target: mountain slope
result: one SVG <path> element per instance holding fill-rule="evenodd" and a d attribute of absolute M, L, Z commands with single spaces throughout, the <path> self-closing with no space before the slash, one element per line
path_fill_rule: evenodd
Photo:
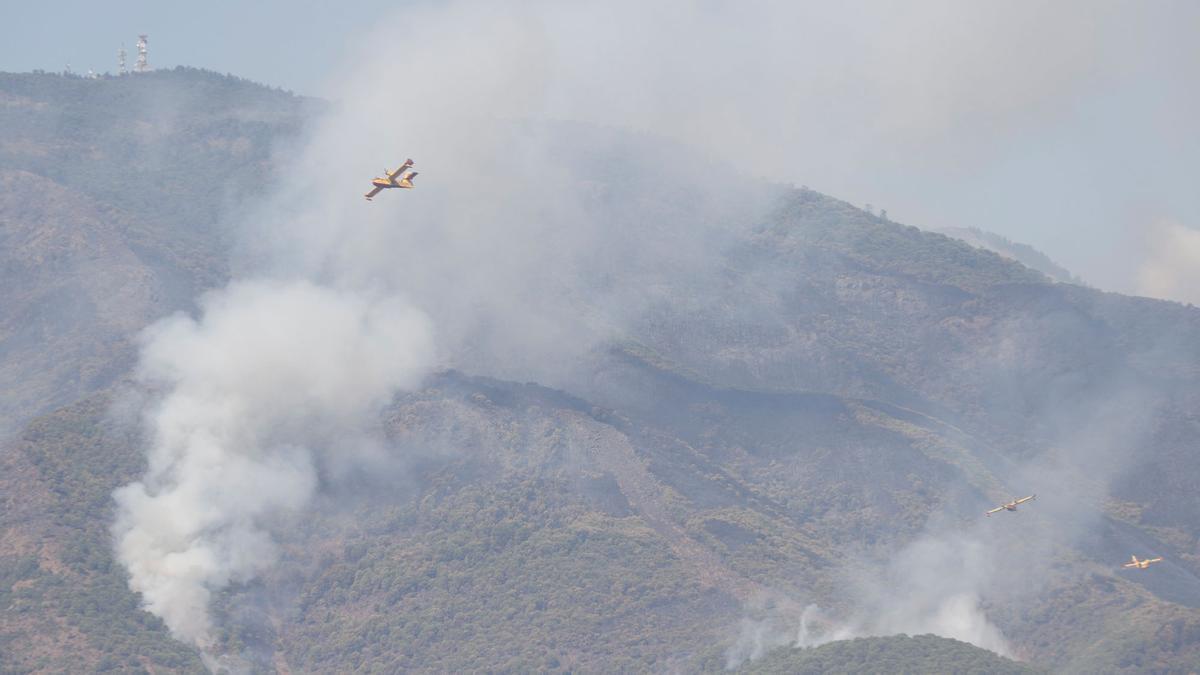
<path fill-rule="evenodd" d="M 1158 525 L 1188 532 L 1187 553 L 1197 542 L 1195 501 L 1175 499 L 1182 492 L 1145 490 L 1149 483 L 1200 470 L 1196 456 L 1179 445 L 1200 436 L 1195 410 L 1200 400 L 1200 312 L 1174 303 L 1120 296 L 1068 285 L 1046 283 L 1033 271 L 945 237 L 887 223 L 821 195 L 797 192 L 756 237 L 734 256 L 724 289 L 715 297 L 663 306 L 639 328 L 636 351 L 682 375 L 722 386 L 765 391 L 814 391 L 887 401 L 939 418 L 980 438 L 1019 466 L 1052 455 L 1105 480 L 1113 479 L 1117 496 L 1129 501 L 1146 501 Z"/>
<path fill-rule="evenodd" d="M 1026 267 L 950 238 L 891 223 L 810 190 L 770 189 L 779 198 L 767 214 L 745 213 L 696 276 L 647 259 L 623 278 L 580 287 L 568 307 L 582 315 L 630 296 L 639 312 L 555 387 L 443 371 L 383 410 L 379 457 L 370 466 L 321 465 L 319 500 L 271 525 L 285 556 L 267 575 L 217 593 L 218 652 L 229 667 L 289 671 L 689 671 L 727 662 L 747 624 L 781 645 L 793 642 L 810 604 L 832 629 L 855 634 L 952 632 L 938 617 L 959 611 L 999 648 L 1036 665 L 1071 672 L 1182 671 L 1200 659 L 1200 508 L 1188 479 L 1200 470 L 1200 311 L 1054 283 Z M 128 668 L 197 670 L 202 663 L 137 604 L 110 552 L 111 490 L 145 471 L 141 436 L 123 416 L 136 331 L 227 277 L 220 213 L 262 187 L 268 147 L 294 134 L 310 105 L 289 95 L 207 73 L 181 71 L 93 82 L 52 76 L 3 76 L 0 215 L 4 278 L 0 341 L 6 413 L 20 428 L 0 470 L 0 663 L 17 672 Z M 630 197 L 588 203 L 614 221 L 604 252 L 623 251 L 676 231 L 654 220 L 689 215 L 687 190 L 612 184 L 625 178 L 603 157 L 586 174 L 598 193 Z M 828 654 L 857 659 L 858 646 L 837 644 L 766 657 L 761 666 Z M 1039 495 L 1020 511 L 983 519 L 983 510 L 1017 492 Z M 1169 561 L 1143 572 L 1119 569 L 1130 553 L 1164 555 Z M 149 166 L 138 181 L 122 177 L 131 151 Z"/>
<path fill-rule="evenodd" d="M 172 639 L 160 620 L 139 609 L 138 597 L 129 590 L 124 570 L 114 560 L 108 529 L 112 490 L 137 475 L 144 461 L 134 440 L 114 432 L 106 417 L 112 400 L 98 395 L 31 422 L 13 448 L 0 456 L 0 610 L 0 662 L 5 673 L 131 671 L 205 672 L 194 651 Z"/>
<path fill-rule="evenodd" d="M 308 101 L 232 78 L 179 68 L 150 74 L 96 80 L 54 75 L 0 73 L 0 299 L 0 372 L 11 385 L 0 391 L 0 416 L 13 432 L 32 414 L 71 402 L 113 382 L 132 366 L 131 337 L 142 327 L 171 311 L 190 307 L 198 292 L 227 278 L 227 238 L 217 226 L 222 214 L 264 185 L 272 146 L 296 135 L 311 106 Z"/>
<path fill-rule="evenodd" d="M 224 646 L 246 664 L 283 664 L 295 670 L 427 670 L 567 668 L 584 672 L 698 667 L 714 645 L 731 646 L 744 606 L 767 594 L 785 614 L 795 601 L 819 603 L 836 614 L 854 610 L 840 571 L 857 556 L 887 555 L 920 532 L 931 507 L 978 514 L 984 499 L 945 492 L 963 480 L 962 469 L 928 455 L 948 457 L 955 439 L 915 433 L 903 420 L 880 414 L 847 416 L 866 402 L 805 396 L 765 405 L 760 396 L 708 390 L 677 398 L 683 409 L 705 409 L 709 430 L 699 447 L 644 418 L 627 418 L 553 390 L 446 373 L 397 403 L 384 415 L 396 454 L 364 473 L 330 478 L 324 500 L 282 529 L 287 561 L 259 583 L 232 589 L 218 604 Z M 7 558 L 20 616 L 51 616 L 84 632 L 80 638 L 114 647 L 108 651 L 73 650 L 71 659 L 127 658 L 117 644 L 167 639 L 157 621 L 122 622 L 132 600 L 109 556 L 103 522 L 95 518 L 110 488 L 138 474 L 138 448 L 104 422 L 105 401 L 95 401 L 38 422 L 21 448 L 24 463 L 38 472 L 5 471 L 12 500 L 5 541 L 40 541 L 36 566 Z M 1006 631 L 1034 661 L 1081 673 L 1125 663 L 1183 664 L 1195 658 L 1200 645 L 1186 637 L 1198 614 L 1140 590 L 1126 574 L 1066 579 L 1003 622 Z M 114 617 L 91 624 L 75 599 L 103 592 L 128 599 L 102 605 Z M 1018 528 L 996 530 L 1013 557 L 1030 560 Z M 34 625 L 22 620 L 4 627 L 8 644 L 21 644 Z M 765 410 L 778 419 L 776 433 L 761 428 Z M 1094 644 L 1093 633 L 1120 635 L 1119 642 Z M 58 493 L 53 501 L 29 497 L 35 488 Z M 1172 642 L 1160 639 L 1164 629 L 1179 637 Z M 84 547 L 80 556 L 58 542 Z"/>

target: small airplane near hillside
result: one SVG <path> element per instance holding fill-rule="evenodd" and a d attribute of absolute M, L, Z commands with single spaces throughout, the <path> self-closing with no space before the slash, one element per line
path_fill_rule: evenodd
<path fill-rule="evenodd" d="M 1128 568 L 1145 569 L 1154 563 L 1160 562 L 1164 559 L 1161 557 L 1151 558 L 1139 560 L 1135 555 L 1131 555 L 1131 562 L 1123 564 L 1123 567 Z"/>
<path fill-rule="evenodd" d="M 994 513 L 1007 510 L 1008 511 L 1016 511 L 1019 505 L 1035 499 L 1037 494 L 1019 498 L 1020 499 L 1015 498 L 1011 501 L 985 512 L 985 516 L 989 516 Z"/>
<path fill-rule="evenodd" d="M 413 160 L 407 159 L 402 166 L 394 171 L 390 171 L 385 168 L 384 177 L 377 177 L 372 180 L 373 189 L 364 195 L 369 202 L 382 190 L 392 188 L 399 188 L 410 189 L 414 187 L 412 181 L 419 173 L 409 170 L 414 164 Z"/>

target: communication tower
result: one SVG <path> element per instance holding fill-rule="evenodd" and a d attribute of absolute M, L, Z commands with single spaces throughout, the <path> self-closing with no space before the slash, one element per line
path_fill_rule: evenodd
<path fill-rule="evenodd" d="M 127 74 L 126 59 L 127 54 L 123 44 L 123 42 L 117 53 L 118 59 L 118 74 L 123 75 Z"/>
<path fill-rule="evenodd" d="M 147 46 L 148 36 L 145 34 L 140 34 L 136 43 L 137 57 L 135 64 L 135 72 L 142 73 L 147 72 L 151 69 L 148 64 L 147 55 L 148 51 Z"/>

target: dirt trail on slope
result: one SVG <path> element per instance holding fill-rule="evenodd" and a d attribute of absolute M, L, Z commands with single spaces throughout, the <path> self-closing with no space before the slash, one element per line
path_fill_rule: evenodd
<path fill-rule="evenodd" d="M 663 497 L 665 489 L 650 473 L 644 462 L 625 435 L 613 428 L 586 417 L 573 415 L 567 421 L 573 437 L 581 439 L 586 443 L 586 453 L 598 469 L 612 474 L 631 507 L 655 531 L 666 541 L 672 552 L 693 569 L 702 584 L 723 590 L 744 603 L 755 596 L 774 595 L 768 588 L 739 574 L 727 566 L 718 555 L 695 540 L 672 518 Z"/>

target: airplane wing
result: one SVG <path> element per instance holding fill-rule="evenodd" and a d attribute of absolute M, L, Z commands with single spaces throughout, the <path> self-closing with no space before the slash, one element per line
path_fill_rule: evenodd
<path fill-rule="evenodd" d="M 394 171 L 389 171 L 385 169 L 384 173 L 388 178 L 394 182 L 398 178 L 403 179 L 405 172 L 413 166 L 413 160 L 407 159 L 401 166 Z"/>
<path fill-rule="evenodd" d="M 986 517 L 991 515 L 991 514 L 999 512 L 1004 510 L 1004 506 L 1000 506 L 985 512 Z"/>
<path fill-rule="evenodd" d="M 371 191 L 364 195 L 367 200 L 370 200 L 380 192 L 383 188 L 379 186 L 374 186 Z"/>
<path fill-rule="evenodd" d="M 1015 501 L 1015 504 L 1022 504 L 1031 500 L 1035 499 L 1036 495 L 1029 495 L 1031 496 L 1024 497 Z"/>
<path fill-rule="evenodd" d="M 1161 557 L 1158 557 L 1144 561 L 1142 562 L 1151 563 L 1160 562 L 1164 559 Z"/>
<path fill-rule="evenodd" d="M 1125 563 L 1122 567 L 1129 568 L 1134 568 L 1139 567 L 1138 563 L 1134 562 L 1129 562 L 1131 563 Z"/>

